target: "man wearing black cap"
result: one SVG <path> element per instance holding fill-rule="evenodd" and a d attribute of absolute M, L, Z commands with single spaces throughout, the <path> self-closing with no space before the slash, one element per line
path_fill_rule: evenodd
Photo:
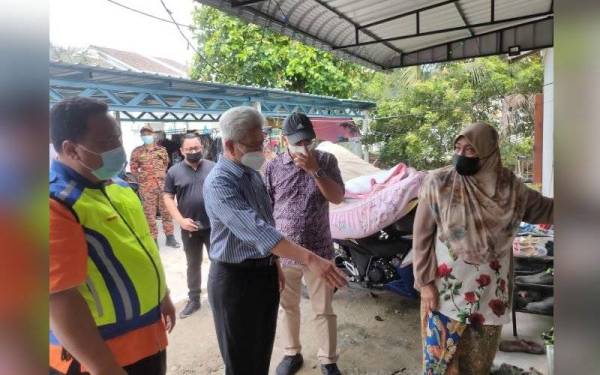
<path fill-rule="evenodd" d="M 284 120 L 283 133 L 287 147 L 287 151 L 279 155 L 265 167 L 265 183 L 272 202 L 277 230 L 286 237 L 326 259 L 332 259 L 334 255 L 333 246 L 329 224 L 329 203 L 339 203 L 343 201 L 345 191 L 337 161 L 332 154 L 315 150 L 315 133 L 310 119 L 303 113 L 294 113 Z M 277 368 L 276 375 L 290 375 L 295 373 L 302 367 L 303 361 L 299 337 L 300 327 L 300 298 L 303 277 L 307 285 L 316 323 L 317 333 L 321 346 L 318 356 L 323 374 L 341 374 L 337 366 L 337 327 L 336 316 L 332 308 L 333 289 L 306 268 L 289 259 L 282 258 L 281 263 L 286 282 L 280 300 L 283 313 L 282 325 L 285 356 Z"/>

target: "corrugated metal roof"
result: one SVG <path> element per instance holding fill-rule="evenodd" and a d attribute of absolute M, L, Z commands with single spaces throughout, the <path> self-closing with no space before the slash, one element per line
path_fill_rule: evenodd
<path fill-rule="evenodd" d="M 159 74 L 146 73 L 79 64 L 69 64 L 52 61 L 49 64 L 49 73 L 51 85 L 68 86 L 69 82 L 92 84 L 101 87 L 111 85 L 117 88 L 125 89 L 129 87 L 134 87 L 138 90 L 146 89 L 149 93 L 159 92 L 169 96 L 169 92 L 207 95 L 216 99 L 230 99 L 235 98 L 253 100 L 261 100 L 271 102 L 287 102 L 301 104 L 319 104 L 342 108 L 352 108 L 358 110 L 367 110 L 375 107 L 375 103 L 367 101 L 340 99 L 334 97 L 292 92 L 279 89 L 273 89 L 257 87 L 197 81 Z"/>
<path fill-rule="evenodd" d="M 506 53 L 514 46 L 522 51 L 553 46 L 553 0 L 429 0 L 425 1 L 405 0 L 196 0 L 253 23 L 264 26 L 321 49 L 333 51 L 337 56 L 377 69 L 387 69 L 419 64 Z M 453 53 L 463 48 L 465 52 Z M 506 43 L 510 39 L 514 44 Z"/>

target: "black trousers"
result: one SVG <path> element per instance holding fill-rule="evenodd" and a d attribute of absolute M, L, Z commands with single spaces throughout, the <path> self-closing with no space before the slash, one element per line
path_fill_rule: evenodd
<path fill-rule="evenodd" d="M 139 361 L 125 367 L 124 368 L 128 375 L 166 375 L 166 350 L 163 350 L 154 355 L 144 358 Z M 75 360 L 73 360 L 71 365 L 65 375 L 90 375 L 86 372 L 81 372 L 81 365 Z M 51 368 L 49 374 L 52 375 L 63 375 L 63 374 Z"/>
<path fill-rule="evenodd" d="M 275 335 L 279 301 L 278 278 L 276 265 L 247 268 L 212 261 L 208 282 L 208 295 L 213 314 L 220 352 L 225 362 L 225 375 L 268 375 Z"/>
<path fill-rule="evenodd" d="M 208 252 L 210 248 L 210 229 L 190 232 L 181 229 L 181 236 L 186 257 L 187 263 L 187 275 L 188 295 L 190 300 L 199 300 L 201 292 L 201 268 L 203 256 L 203 246 L 205 246 Z"/>

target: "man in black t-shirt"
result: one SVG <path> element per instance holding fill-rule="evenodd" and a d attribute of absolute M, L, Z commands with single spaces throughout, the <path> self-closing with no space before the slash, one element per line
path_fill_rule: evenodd
<path fill-rule="evenodd" d="M 172 217 L 181 227 L 181 235 L 187 262 L 187 277 L 189 301 L 179 315 L 181 319 L 185 318 L 200 309 L 201 275 L 201 269 L 203 250 L 204 245 L 209 251 L 210 241 L 210 223 L 205 209 L 203 197 L 203 185 L 206 177 L 212 169 L 215 163 L 202 158 L 204 150 L 200 138 L 197 134 L 187 134 L 182 138 L 181 152 L 186 159 L 170 167 L 165 180 L 163 199 L 167 208 Z"/>

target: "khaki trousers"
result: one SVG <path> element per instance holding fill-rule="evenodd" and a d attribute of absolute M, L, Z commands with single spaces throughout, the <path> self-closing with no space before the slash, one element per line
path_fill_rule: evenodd
<path fill-rule="evenodd" d="M 300 325 L 301 321 L 300 308 L 302 281 L 303 276 L 306 283 L 313 312 L 317 339 L 320 344 L 320 348 L 318 352 L 318 358 L 321 364 L 327 364 L 336 363 L 338 358 L 337 349 L 337 317 L 333 311 L 332 305 L 333 289 L 322 280 L 310 272 L 306 267 L 299 265 L 283 267 L 285 278 L 285 288 L 280 298 L 280 305 L 283 310 L 283 317 L 281 326 L 283 342 L 285 346 L 285 355 L 290 356 L 301 353 L 300 332 Z"/>

